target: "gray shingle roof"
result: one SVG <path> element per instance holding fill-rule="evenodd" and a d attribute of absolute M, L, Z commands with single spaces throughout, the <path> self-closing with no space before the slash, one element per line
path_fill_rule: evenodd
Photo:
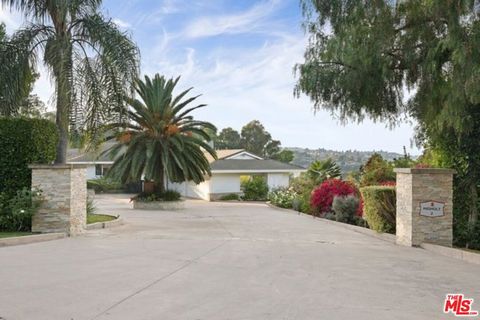
<path fill-rule="evenodd" d="M 234 171 L 238 172 L 245 171 L 269 171 L 273 170 L 278 171 L 285 171 L 304 170 L 304 168 L 290 164 L 283 163 L 275 160 L 239 159 L 221 159 L 242 152 L 243 148 L 236 150 L 223 150 L 217 151 L 219 160 L 211 159 L 211 169 L 214 171 Z M 90 151 L 85 153 L 77 149 L 69 149 L 68 156 L 68 162 L 71 163 L 100 162 L 114 162 L 108 155 L 102 153 L 106 150 L 112 147 L 113 143 L 109 143 L 107 142 L 102 145 L 97 152 Z"/>
<path fill-rule="evenodd" d="M 105 150 L 109 149 L 115 144 L 111 143 L 104 143 L 97 151 L 93 151 L 85 152 L 78 149 L 69 149 L 67 154 L 68 160 L 66 161 L 70 163 L 83 162 L 114 162 L 107 154 L 103 154 Z"/>
<path fill-rule="evenodd" d="M 228 159 L 226 160 L 220 160 L 214 161 L 211 165 L 211 169 L 214 171 L 239 171 L 246 170 L 244 171 L 259 170 L 265 171 L 272 170 L 282 170 L 286 171 L 301 170 L 305 170 L 304 168 L 290 164 L 283 163 L 278 161 L 269 159 L 261 160 L 254 159 L 250 160 L 236 159 Z"/>

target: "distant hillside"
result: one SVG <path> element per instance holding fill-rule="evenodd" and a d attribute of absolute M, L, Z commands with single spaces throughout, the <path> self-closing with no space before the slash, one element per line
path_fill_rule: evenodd
<path fill-rule="evenodd" d="M 371 155 L 376 152 L 382 155 L 383 158 L 390 161 L 396 158 L 402 157 L 403 155 L 398 153 L 382 151 L 358 151 L 354 150 L 342 151 L 337 151 L 322 149 L 323 148 L 318 149 L 298 148 L 295 147 L 291 148 L 285 148 L 294 152 L 295 157 L 292 163 L 307 168 L 310 164 L 310 163 L 316 160 L 324 160 L 328 158 L 331 158 L 336 161 L 344 173 L 356 170 L 358 170 L 361 165 L 366 162 Z"/>

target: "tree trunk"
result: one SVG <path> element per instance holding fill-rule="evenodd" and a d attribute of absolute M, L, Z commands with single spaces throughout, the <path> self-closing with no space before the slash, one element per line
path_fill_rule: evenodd
<path fill-rule="evenodd" d="M 465 247 L 468 249 L 470 246 L 470 244 L 474 229 L 478 220 L 478 196 L 477 185 L 475 181 L 475 179 L 472 183 L 471 181 L 469 188 L 470 196 L 469 203 L 470 201 L 469 207 L 469 211 L 467 228 L 467 239 Z"/>
<path fill-rule="evenodd" d="M 67 160 L 67 152 L 69 136 L 68 133 L 68 111 L 64 102 L 59 99 L 60 94 L 58 94 L 57 99 L 57 104 L 56 123 L 59 136 L 59 139 L 56 150 L 56 155 L 55 164 L 65 164 Z"/>
<path fill-rule="evenodd" d="M 471 183 L 470 188 L 470 197 L 471 197 L 470 201 L 471 201 L 469 217 L 468 221 L 470 226 L 474 227 L 478 220 L 478 194 L 476 182 L 475 181 Z"/>
<path fill-rule="evenodd" d="M 53 67 L 55 77 L 56 91 L 56 124 L 59 136 L 59 140 L 57 146 L 55 164 L 65 164 L 67 161 L 67 153 L 69 138 L 69 118 L 71 105 L 71 101 L 70 97 L 71 93 L 71 79 L 70 77 L 72 72 L 71 68 L 72 66 L 71 47 L 66 46 L 58 49 L 58 59 Z"/>
<path fill-rule="evenodd" d="M 158 193 L 162 194 L 166 191 L 165 186 L 165 176 L 163 168 L 160 170 L 158 181 L 155 181 L 155 191 Z"/>

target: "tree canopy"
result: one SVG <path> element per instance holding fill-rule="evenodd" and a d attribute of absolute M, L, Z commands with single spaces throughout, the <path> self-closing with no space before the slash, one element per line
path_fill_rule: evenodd
<path fill-rule="evenodd" d="M 19 49 L 12 44 L 10 37 L 7 36 L 6 31 L 5 24 L 0 23 L 0 74 L 3 76 L 0 76 L 0 116 L 10 116 L 17 115 L 23 111 L 28 103 L 29 95 L 33 89 L 33 85 L 38 76 L 32 70 L 31 66 L 28 63 L 22 64 L 26 61 L 18 61 L 22 58 L 19 53 Z M 6 77 L 12 72 L 22 73 L 23 75 L 22 79 L 17 79 L 10 77 Z M 19 111 L 23 106 L 23 110 Z"/>
<path fill-rule="evenodd" d="M 2 45 L 8 47 L 1 56 L 0 84 L 3 96 L 9 103 L 1 113 L 14 112 L 30 75 L 40 61 L 47 67 L 54 81 L 56 108 L 56 122 L 59 133 L 56 162 L 65 164 L 67 146 L 70 129 L 79 130 L 88 130 L 90 137 L 94 140 L 104 137 L 99 130 L 106 122 L 120 121 L 125 114 L 123 96 L 130 93 L 133 80 L 138 76 L 138 50 L 128 35 L 120 31 L 114 23 L 99 12 L 101 0 L 50 1 L 46 0 L 0 0 L 0 3 L 21 12 L 29 22 L 14 33 L 7 43 Z"/>
<path fill-rule="evenodd" d="M 242 147 L 241 144 L 241 139 L 240 135 L 237 131 L 230 127 L 221 130 L 218 134 L 215 140 L 215 144 L 216 148 L 221 149 L 238 149 Z"/>
<path fill-rule="evenodd" d="M 237 149 L 241 148 L 260 156 L 277 160 L 282 162 L 289 163 L 293 161 L 294 155 L 292 151 L 281 149 L 281 142 L 278 140 L 274 140 L 269 132 L 265 128 L 261 122 L 257 120 L 252 120 L 241 128 L 241 133 L 229 127 L 221 130 L 215 138 L 215 146 L 219 149 Z"/>
<path fill-rule="evenodd" d="M 314 104 L 315 109 L 326 109 L 344 120 L 361 120 L 366 117 L 395 124 L 407 115 L 417 120 L 417 142 L 429 148 L 435 149 L 445 154 L 446 158 L 463 160 L 444 162 L 461 172 L 456 184 L 465 186 L 456 190 L 457 194 L 469 193 L 470 223 L 476 223 L 478 214 L 477 205 L 477 184 L 480 179 L 480 145 L 477 141 L 480 116 L 480 22 L 473 0 L 435 1 L 419 0 L 387 1 L 327 0 L 301 0 L 305 19 L 304 26 L 310 38 L 304 55 L 305 61 L 295 67 L 299 77 L 295 90 L 296 95 L 306 94 Z"/>

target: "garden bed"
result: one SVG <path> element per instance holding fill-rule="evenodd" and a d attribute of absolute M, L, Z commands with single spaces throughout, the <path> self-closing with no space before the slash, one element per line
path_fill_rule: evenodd
<path fill-rule="evenodd" d="M 87 217 L 87 224 L 91 224 L 95 223 L 106 222 L 112 221 L 117 219 L 118 217 L 110 215 L 102 214 L 88 214 Z"/>
<path fill-rule="evenodd" d="M 133 208 L 135 209 L 146 210 L 158 210 L 165 211 L 180 210 L 185 208 L 185 202 L 184 200 L 172 201 L 143 201 L 133 200 Z"/>
<path fill-rule="evenodd" d="M 103 214 L 88 214 L 87 217 L 87 222 L 86 229 L 89 230 L 102 229 L 109 228 L 121 225 L 123 224 L 123 221 L 120 216 L 115 216 Z"/>
<path fill-rule="evenodd" d="M 373 237 L 392 243 L 395 243 L 395 235 L 387 233 L 383 233 L 370 229 L 366 227 L 355 225 L 342 222 L 339 222 L 325 218 L 319 217 L 305 213 L 300 212 L 293 209 L 283 208 L 276 206 L 269 202 L 266 202 L 268 206 L 275 209 L 287 212 L 314 218 L 325 223 L 335 225 L 344 228 Z"/>
<path fill-rule="evenodd" d="M 0 238 L 18 237 L 23 236 L 33 235 L 33 233 L 31 232 L 0 232 Z"/>

